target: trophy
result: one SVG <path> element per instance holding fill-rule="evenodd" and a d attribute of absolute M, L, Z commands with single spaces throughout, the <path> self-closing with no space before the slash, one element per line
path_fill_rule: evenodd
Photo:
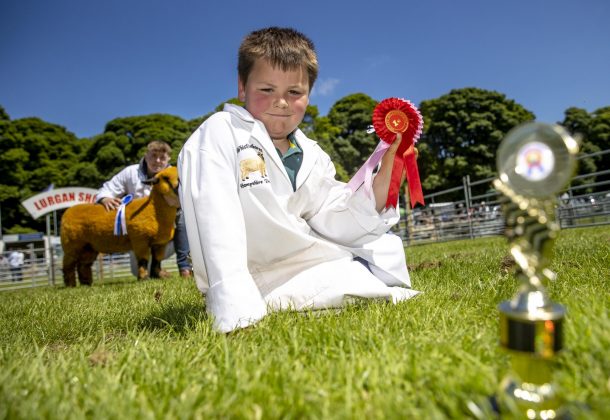
<path fill-rule="evenodd" d="M 563 323 L 565 312 L 564 306 L 552 302 L 547 294 L 546 285 L 557 276 L 548 267 L 553 245 L 560 228 L 555 219 L 556 196 L 568 183 L 574 171 L 578 144 L 561 126 L 539 123 L 526 123 L 511 130 L 500 145 L 497 156 L 498 179 L 494 180 L 493 185 L 499 193 L 506 224 L 505 234 L 510 242 L 510 252 L 516 263 L 516 276 L 521 282 L 518 292 L 511 300 L 502 302 L 499 306 L 500 316 L 500 344 L 511 355 L 511 371 L 501 383 L 497 403 L 500 414 L 521 418 L 538 419 L 561 418 L 567 414 L 552 378 L 552 364 L 554 357 L 563 347 Z"/>

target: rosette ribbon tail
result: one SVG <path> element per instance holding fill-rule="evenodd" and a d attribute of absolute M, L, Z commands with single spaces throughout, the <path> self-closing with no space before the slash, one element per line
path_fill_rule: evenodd
<path fill-rule="evenodd" d="M 416 154 L 413 141 L 405 138 L 399 147 L 393 165 L 387 199 L 385 207 L 397 207 L 398 199 L 403 178 L 405 171 L 409 190 L 410 202 L 412 209 L 418 202 L 424 206 L 424 200 L 416 159 Z"/>
<path fill-rule="evenodd" d="M 406 171 L 406 175 L 409 191 L 410 202 L 412 209 L 418 203 L 425 205 L 421 183 L 417 163 L 417 156 L 413 143 L 407 150 L 404 156 Z"/>
<path fill-rule="evenodd" d="M 114 223 L 114 228 L 113 232 L 115 236 L 127 235 L 127 226 L 125 214 L 125 206 L 131 202 L 133 198 L 132 194 L 127 194 L 122 200 L 120 205 L 117 210 Z"/>
<path fill-rule="evenodd" d="M 354 192 L 362 185 L 364 184 L 364 189 L 368 197 L 371 197 L 372 185 L 372 174 L 375 169 L 390 146 L 388 143 L 381 141 L 368 159 L 347 184 L 348 187 Z"/>

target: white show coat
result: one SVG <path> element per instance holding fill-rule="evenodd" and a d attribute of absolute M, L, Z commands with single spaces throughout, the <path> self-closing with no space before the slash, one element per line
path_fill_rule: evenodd
<path fill-rule="evenodd" d="M 102 199 L 107 197 L 116 198 L 121 198 L 128 194 L 133 195 L 133 199 L 151 195 L 152 185 L 144 184 L 143 181 L 147 180 L 146 165 L 143 158 L 138 164 L 129 165 L 103 184 L 103 185 L 98 191 L 96 198 L 98 202 Z"/>
<path fill-rule="evenodd" d="M 190 137 L 181 151 L 178 161 L 181 201 L 185 216 L 195 277 L 199 289 L 206 294 L 207 311 L 214 317 L 214 328 L 224 332 L 251 325 L 266 315 L 269 310 L 337 307 L 342 305 L 346 297 L 354 296 L 370 298 L 380 297 L 397 302 L 419 293 L 411 290 L 402 241 L 397 236 L 384 233 L 398 220 L 396 209 L 390 208 L 380 216 L 375 209 L 375 202 L 359 192 L 354 194 L 342 183 L 335 180 L 335 169 L 328 155 L 313 141 L 297 129 L 295 136 L 303 151 L 302 165 L 297 175 L 295 192 L 283 164 L 263 124 L 241 107 L 227 104 L 223 111 L 212 115 Z M 364 265 L 353 260 L 353 253 L 370 262 L 372 274 Z"/>

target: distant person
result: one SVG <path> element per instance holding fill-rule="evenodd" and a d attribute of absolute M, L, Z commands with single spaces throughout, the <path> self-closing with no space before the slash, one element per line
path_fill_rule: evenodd
<path fill-rule="evenodd" d="M 272 27 L 253 32 L 243 40 L 238 53 L 238 95 L 245 107 L 226 104 L 224 110 L 209 117 L 186 141 L 178 160 L 181 183 L 181 199 L 187 222 L 197 285 L 206 295 L 206 306 L 218 331 L 226 332 L 254 324 L 270 311 L 288 309 L 298 310 L 337 307 L 354 298 L 379 298 L 396 302 L 418 294 L 411 289 L 401 237 L 386 232 L 400 219 L 395 207 L 385 208 L 393 163 L 401 139 L 400 135 L 386 153 L 372 184 L 373 195 L 366 194 L 362 188 L 354 193 L 335 178 L 335 167 L 327 154 L 298 128 L 303 119 L 318 69 L 317 59 L 313 44 L 306 36 L 290 28 Z"/>
<path fill-rule="evenodd" d="M 3 281 L 6 274 L 7 276 L 10 271 L 10 266 L 8 260 L 8 258 L 2 253 L 0 253 L 0 279 L 1 277 Z"/>
<path fill-rule="evenodd" d="M 152 186 L 142 182 L 153 177 L 159 172 L 169 166 L 171 147 L 165 142 L 156 140 L 149 143 L 145 154 L 139 163 L 128 166 L 117 174 L 103 185 L 97 194 L 97 200 L 109 211 L 117 209 L 121 203 L 121 199 L 130 193 L 134 199 L 150 195 Z M 189 248 L 183 212 L 178 208 L 173 244 L 173 250 L 169 243 L 165 253 L 167 257 L 175 251 L 180 276 L 187 278 L 192 276 L 192 267 L 189 260 Z M 138 264 L 132 251 L 131 256 L 131 264 L 132 272 L 137 276 Z M 169 275 L 165 271 L 164 276 Z"/>
<path fill-rule="evenodd" d="M 18 282 L 22 281 L 23 277 L 22 269 L 24 264 L 24 253 L 18 250 L 14 250 L 9 254 L 8 261 L 11 270 L 12 282 Z"/>

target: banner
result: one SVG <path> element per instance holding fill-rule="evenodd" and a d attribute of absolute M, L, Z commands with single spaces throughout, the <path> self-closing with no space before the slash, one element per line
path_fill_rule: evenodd
<path fill-rule="evenodd" d="M 23 201 L 22 204 L 34 219 L 46 214 L 54 211 L 71 207 L 77 204 L 88 203 L 95 203 L 96 199 L 97 189 L 81 187 L 67 187 L 42 192 Z"/>

